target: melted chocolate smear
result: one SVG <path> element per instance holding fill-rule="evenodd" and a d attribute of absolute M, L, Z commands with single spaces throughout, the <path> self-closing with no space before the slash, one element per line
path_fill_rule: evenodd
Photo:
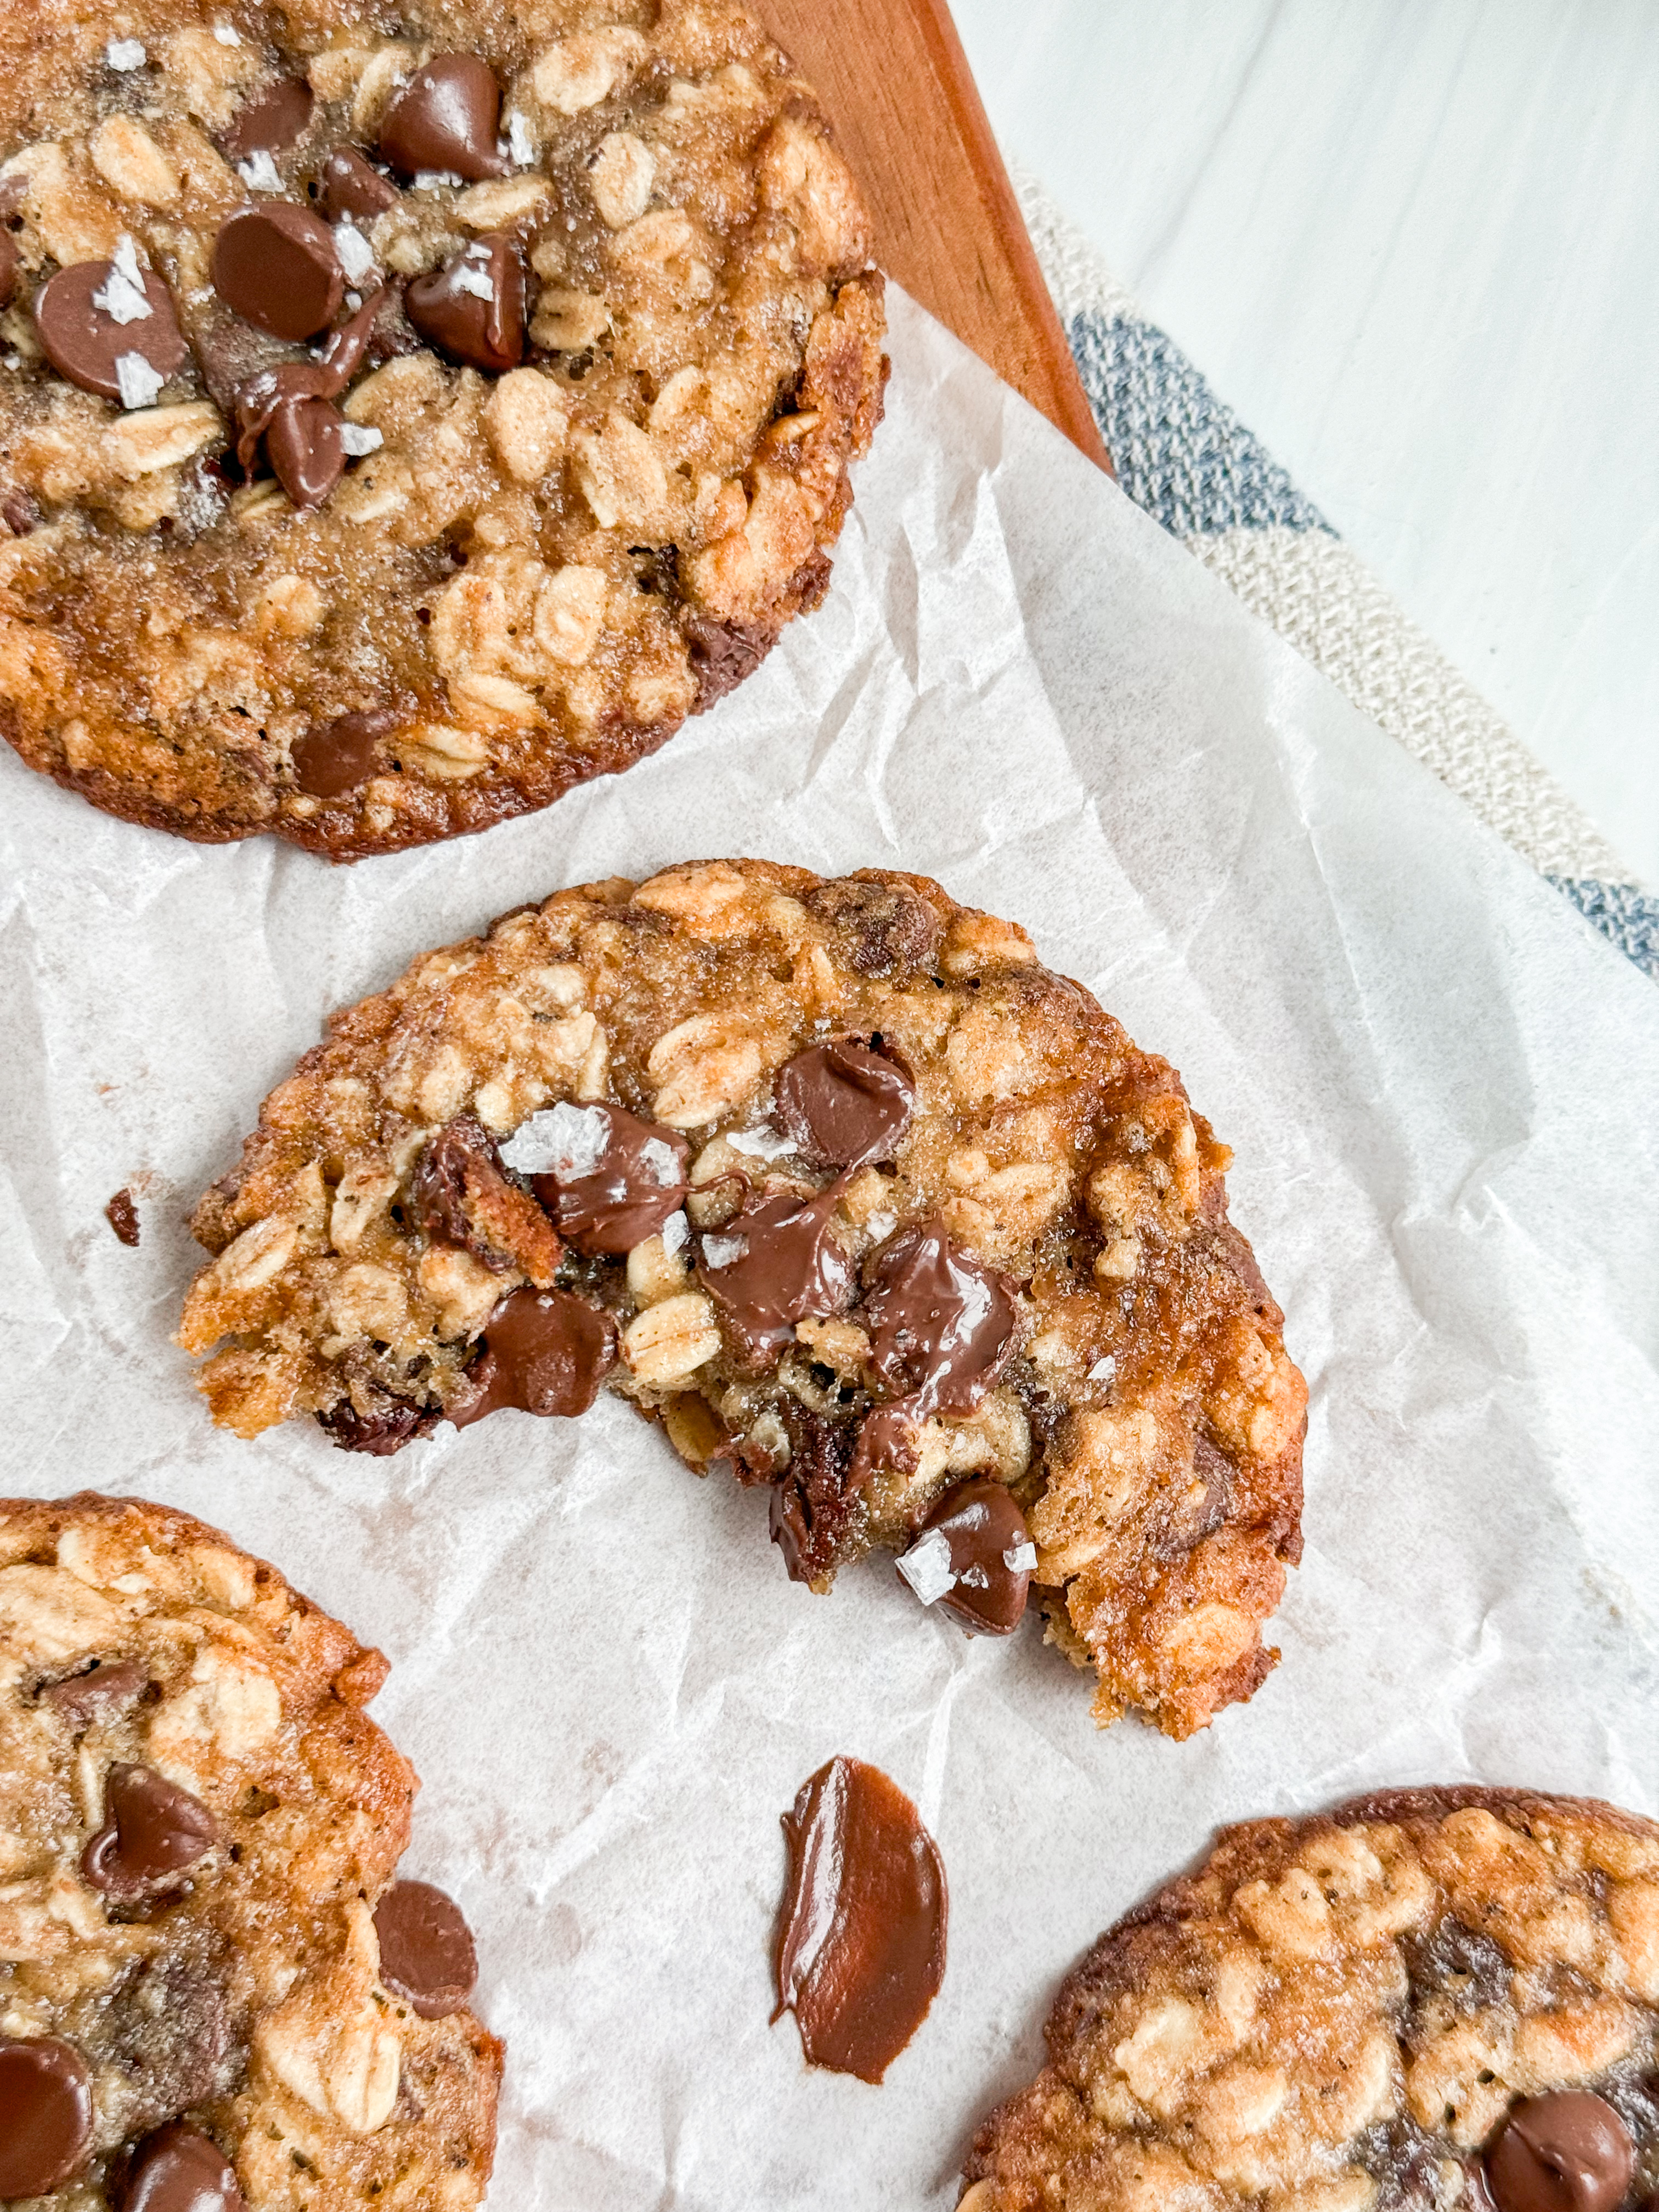
<path fill-rule="evenodd" d="M 314 102 L 310 85 L 301 78 L 283 78 L 256 94 L 243 106 L 219 143 L 222 151 L 232 161 L 242 161 L 262 150 L 275 155 L 299 139 L 310 121 Z"/>
<path fill-rule="evenodd" d="M 927 1547 L 937 1556 L 941 1540 L 948 1552 L 948 1565 L 954 1582 L 937 1599 L 972 1633 L 1007 1635 L 1018 1627 L 1025 1610 L 1032 1565 L 1030 1537 L 1021 1510 L 1004 1484 L 990 1480 L 974 1480 L 947 1492 L 927 1518 L 907 1559 Z"/>
<path fill-rule="evenodd" d="M 217 1832 L 211 1815 L 201 1802 L 145 1765 L 118 1763 L 111 1766 L 106 1783 L 106 1825 L 90 1839 L 82 1856 L 82 1873 L 89 1885 L 118 1903 L 131 1903 L 173 1884 L 215 1844 Z"/>
<path fill-rule="evenodd" d="M 1523 2100 L 1513 2108 L 1485 2158 L 1485 2179 L 1498 2212 L 1618 2212 L 1634 2175 L 1634 2148 L 1628 2130 L 1609 2104 L 1589 2091 L 1565 2091 Z"/>
<path fill-rule="evenodd" d="M 142 288 L 151 313 L 123 324 L 94 304 L 94 296 L 105 291 L 115 266 L 109 261 L 90 261 L 60 269 L 40 290 L 34 303 L 34 319 L 41 344 L 52 368 L 78 387 L 113 401 L 122 398 L 116 362 L 123 356 L 137 354 L 165 380 L 185 368 L 190 357 L 167 286 L 154 271 L 141 271 Z"/>
<path fill-rule="evenodd" d="M 839 1194 L 836 1186 L 805 1202 L 787 1193 L 749 1200 L 725 1228 L 703 1237 L 696 1273 L 749 1365 L 757 1369 L 769 1365 L 792 1338 L 798 1321 L 843 1312 L 852 1301 L 857 1282 L 852 1261 L 833 1234 L 830 1222 Z"/>
<path fill-rule="evenodd" d="M 113 2212 L 246 2212 L 246 2203 L 238 2185 L 234 2168 L 210 2137 L 185 2124 L 173 2123 L 152 2134 L 140 2144 L 113 2202 Z"/>
<path fill-rule="evenodd" d="M 0 309 L 9 305 L 15 293 L 20 261 L 20 252 L 15 240 L 9 230 L 0 228 Z"/>
<path fill-rule="evenodd" d="M 400 726 L 404 717 L 395 709 L 385 708 L 360 713 L 348 713 L 313 728 L 292 747 L 292 759 L 296 783 L 302 793 L 321 799 L 334 799 L 358 787 L 377 771 L 380 739 Z"/>
<path fill-rule="evenodd" d="M 941 1984 L 945 1963 L 947 1888 L 939 1854 L 910 1802 L 879 1769 L 839 1756 L 811 1777 L 782 1821 L 789 1857 L 777 1958 L 778 2014 L 793 2008 L 809 2062 L 875 2083 L 913 2038 Z"/>
<path fill-rule="evenodd" d="M 424 173 L 453 173 L 471 182 L 506 175 L 512 167 L 496 149 L 501 96 L 499 83 L 485 63 L 473 54 L 449 53 L 437 56 L 416 71 L 386 107 L 379 132 L 379 151 L 392 167 L 410 179 Z"/>
<path fill-rule="evenodd" d="M 226 219 L 217 233 L 212 260 L 212 281 L 221 297 L 240 315 L 271 336 L 295 342 L 307 340 L 331 323 L 344 298 L 344 277 L 332 232 L 320 216 L 304 208 L 275 201 L 242 208 Z"/>
<path fill-rule="evenodd" d="M 865 1509 L 848 1480 L 854 1438 L 848 1424 L 829 1419 L 787 1398 L 783 1407 L 792 1447 L 788 1468 L 773 1486 L 769 1510 L 769 1534 L 780 1550 L 790 1580 L 808 1584 L 817 1583 L 834 1567 L 845 1540 Z"/>
<path fill-rule="evenodd" d="M 318 204 L 331 222 L 343 218 L 373 219 L 399 204 L 400 196 L 395 186 L 351 147 L 338 147 L 329 154 L 318 180 Z"/>
<path fill-rule="evenodd" d="M 140 1223 L 130 1188 L 125 1187 L 112 1196 L 105 1209 L 106 1218 L 118 1242 L 130 1248 L 137 1248 L 140 1242 Z"/>
<path fill-rule="evenodd" d="M 477 1980 L 477 1958 L 473 1938 L 460 1910 L 444 1892 L 427 1883 L 406 1880 L 395 1882 L 377 1905 L 374 1917 L 380 1944 L 381 1979 L 387 1988 L 404 1997 L 421 2018 L 437 2019 L 463 2008 Z"/>
<path fill-rule="evenodd" d="M 501 1410 L 515 1409 L 542 1416 L 576 1416 L 588 1410 L 617 1355 L 617 1330 L 608 1315 L 573 1293 L 525 1288 L 511 1292 L 494 1310 L 483 1334 L 483 1353 L 471 1370 L 472 1395 L 448 1413 L 458 1429 Z"/>
<path fill-rule="evenodd" d="M 404 293 L 407 316 L 420 334 L 452 359 L 490 373 L 503 373 L 520 362 L 525 350 L 526 287 L 523 260 L 515 240 L 504 232 L 475 240 L 441 269 L 411 281 Z"/>
<path fill-rule="evenodd" d="M 53 2037 L 23 2040 L 0 2039 L 0 2200 L 44 2197 L 75 2175 L 84 2163 L 90 2147 L 92 2130 L 90 2072 L 82 2057 L 69 2045 Z"/>
<path fill-rule="evenodd" d="M 532 1187 L 568 1243 L 586 1255 L 622 1255 L 657 1233 L 685 1201 L 690 1146 L 679 1132 L 640 1119 L 617 1107 L 598 1105 L 583 1110 L 605 1117 L 605 1148 L 595 1167 L 578 1174 L 544 1173 L 530 1177 Z"/>
<path fill-rule="evenodd" d="M 40 1689 L 37 1701 L 52 1711 L 73 1732 L 80 1732 L 131 1706 L 147 1686 L 148 1677 L 143 1667 L 130 1660 L 99 1663 L 92 1668 Z"/>
<path fill-rule="evenodd" d="M 776 1117 L 802 1157 L 813 1165 L 852 1170 L 891 1158 L 909 1125 L 914 1105 L 915 1083 L 908 1070 L 892 1056 L 866 1042 L 847 1038 L 805 1048 L 786 1063 L 775 1081 Z"/>

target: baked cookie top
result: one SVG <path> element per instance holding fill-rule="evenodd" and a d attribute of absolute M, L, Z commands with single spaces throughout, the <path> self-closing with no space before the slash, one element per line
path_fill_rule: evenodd
<path fill-rule="evenodd" d="M 1065 1983 L 1047 2028 L 1048 2065 L 979 2130 L 958 2212 L 1635 2212 L 1659 2186 L 1659 1825 L 1592 1802 L 1467 1787 L 1382 1793 L 1310 1819 L 1259 1820 L 1224 1832 L 1203 1869 L 1160 1892 L 1105 1936 Z"/>
<path fill-rule="evenodd" d="M 882 400 L 884 317 L 865 210 L 807 85 L 734 0 L 418 0 L 395 10 L 357 0 L 136 0 L 109 11 L 59 0 L 0 0 L 0 729 L 29 764 L 125 817 L 208 841 L 268 831 L 343 859 L 486 827 L 641 757 L 752 670 L 794 612 L 815 605 Z"/>
<path fill-rule="evenodd" d="M 389 1886 L 409 1835 L 414 1771 L 362 1711 L 386 1676 L 386 1662 L 210 1527 L 159 1506 L 86 1494 L 56 1504 L 0 1502 L 0 2196 L 66 2211 L 359 2212 L 359 2208 L 463 2209 L 482 2203 L 493 2154 L 501 2047 L 463 2007 L 471 1977 L 430 2003 L 430 1973 L 411 1966 L 407 1885 Z M 448 1906 L 453 1951 L 469 1943 Z"/>
<path fill-rule="evenodd" d="M 267 1100 L 238 1166 L 201 1201 L 193 1227 L 215 1258 L 190 1291 L 179 1340 L 211 1358 L 199 1378 L 216 1419 L 248 1437 L 295 1413 L 315 1415 L 340 1444 L 377 1452 L 505 1408 L 574 1414 L 606 1385 L 661 1422 L 683 1459 L 770 1489 L 771 1530 L 792 1575 L 818 1588 L 872 1545 L 901 1550 L 911 1586 L 983 1631 L 1013 1628 L 1034 1586 L 1055 1642 L 1098 1674 L 1101 1723 L 1133 1706 L 1178 1736 L 1255 1689 L 1275 1659 L 1259 1636 L 1298 1552 L 1305 1390 L 1247 1243 L 1227 1219 L 1221 1146 L 1164 1061 L 1139 1051 L 1083 988 L 1044 969 L 1022 929 L 961 907 L 926 878 L 867 871 L 837 881 L 762 862 L 714 862 L 568 890 L 416 963 L 390 990 L 335 1016 L 327 1038 Z"/>

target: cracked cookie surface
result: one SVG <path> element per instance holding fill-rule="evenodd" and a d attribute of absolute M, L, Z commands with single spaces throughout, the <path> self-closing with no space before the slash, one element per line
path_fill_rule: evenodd
<path fill-rule="evenodd" d="M 578 1414 L 608 1387 L 660 1422 L 683 1459 L 769 1491 L 772 1534 L 793 1577 L 819 1588 L 872 1545 L 902 1552 L 911 1587 L 979 1631 L 1012 1630 L 1031 1590 L 1066 1656 L 1097 1671 L 1102 1723 L 1133 1707 L 1178 1736 L 1256 1689 L 1274 1660 L 1260 1638 L 1298 1551 L 1305 1391 L 1249 1246 L 1225 1215 L 1227 1158 L 1166 1063 L 1139 1050 L 1081 988 L 1044 969 L 1023 930 L 957 905 L 926 878 L 869 872 L 836 881 L 761 862 L 713 862 L 567 891 L 415 963 L 391 990 L 335 1016 L 327 1038 L 267 1100 L 238 1166 L 201 1201 L 193 1226 L 215 1258 L 190 1291 L 179 1340 L 210 1358 L 199 1379 L 216 1419 L 249 1437 L 292 1415 L 314 1415 L 338 1443 L 379 1452 L 507 1408 Z"/>
<path fill-rule="evenodd" d="M 384 1680 L 386 1662 L 212 1528 L 161 1506 L 86 1494 L 58 1503 L 0 1502 L 0 2196 L 58 2211 L 339 2212 L 367 2206 L 460 2212 L 482 2203 L 493 2155 L 501 2048 L 465 2008 L 465 1986 L 443 1991 L 436 2014 L 410 1984 L 410 1942 L 393 1940 L 383 1970 L 376 1910 L 401 1939 L 407 1885 L 392 1881 L 408 1835 L 416 1776 L 363 1709 Z M 471 1946 L 445 1926 L 451 1954 Z M 394 1948 L 404 1978 L 392 1986 Z"/>
<path fill-rule="evenodd" d="M 0 0 L 0 729 L 27 763 L 115 814 L 205 841 L 269 831 L 340 859 L 422 843 L 546 805 L 581 779 L 624 768 L 749 674 L 795 613 L 815 606 L 882 401 L 884 317 L 865 211 L 807 86 L 733 0 L 416 0 L 397 17 L 343 0 L 217 5 L 149 0 L 92 12 L 54 0 Z"/>
<path fill-rule="evenodd" d="M 1037 2080 L 991 2115 L 976 2138 L 960 2212 L 1637 2212 L 1659 2187 L 1659 1825 L 1593 1802 L 1472 1787 L 1382 1792 L 1310 1819 L 1259 1820 L 1224 1832 L 1202 1869 L 1167 1887 L 1110 1930 L 1066 1979 L 1046 2029 L 1049 2061 Z"/>

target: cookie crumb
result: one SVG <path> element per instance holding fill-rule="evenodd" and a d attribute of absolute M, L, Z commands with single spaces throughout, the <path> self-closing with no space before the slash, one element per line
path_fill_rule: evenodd
<path fill-rule="evenodd" d="M 109 1200 L 105 1209 L 106 1217 L 118 1242 L 130 1248 L 136 1248 L 140 1244 L 141 1227 L 136 1206 L 130 1188 L 123 1187 Z"/>

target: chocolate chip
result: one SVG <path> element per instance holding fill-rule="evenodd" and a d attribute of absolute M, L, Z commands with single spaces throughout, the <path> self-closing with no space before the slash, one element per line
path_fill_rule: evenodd
<path fill-rule="evenodd" d="M 43 511 L 33 496 L 19 487 L 12 486 L 0 489 L 0 518 L 12 536 L 20 538 L 32 533 L 43 519 Z"/>
<path fill-rule="evenodd" d="M 212 277 L 220 296 L 239 314 L 274 337 L 297 342 L 311 337 L 331 324 L 343 299 L 344 278 L 332 233 L 325 222 L 307 209 L 280 203 L 265 203 L 240 209 L 220 225 L 212 257 Z"/>
<path fill-rule="evenodd" d="M 309 123 L 315 101 L 309 84 L 303 79 L 291 77 L 280 79 L 247 100 L 219 141 L 220 148 L 231 161 L 240 161 L 261 151 L 275 154 L 286 149 L 299 138 Z"/>
<path fill-rule="evenodd" d="M 337 483 L 344 468 L 343 419 L 332 402 L 319 398 L 302 398 L 278 409 L 267 428 L 264 444 L 271 469 L 295 508 L 304 511 L 319 506 Z"/>
<path fill-rule="evenodd" d="M 809 909 L 832 921 L 845 942 L 848 961 L 862 975 L 878 975 L 931 967 L 942 935 L 942 925 L 932 908 L 920 896 L 897 884 L 848 878 L 819 884 L 804 896 Z"/>
<path fill-rule="evenodd" d="M 616 1326 L 601 1310 L 571 1293 L 526 1287 L 511 1292 L 493 1311 L 483 1334 L 483 1354 L 472 1370 L 473 1395 L 449 1412 L 457 1427 L 466 1426 L 499 1410 L 515 1409 L 542 1416 L 574 1416 L 587 1411 L 618 1354 Z"/>
<path fill-rule="evenodd" d="M 687 639 L 690 669 L 697 687 L 693 713 L 703 713 L 740 685 L 761 665 L 775 641 L 776 625 L 720 623 L 689 611 L 682 617 L 682 627 Z"/>
<path fill-rule="evenodd" d="M 428 1435 L 446 1416 L 441 1407 L 420 1406 L 382 1390 L 359 1387 L 368 1403 L 366 1410 L 359 1407 L 351 1396 L 343 1397 L 331 1407 L 319 1411 L 315 1417 L 338 1448 L 380 1456 L 391 1456 L 409 1443 Z"/>
<path fill-rule="evenodd" d="M 137 1248 L 140 1242 L 140 1223 L 130 1188 L 124 1188 L 113 1194 L 105 1208 L 106 1218 L 118 1242 L 130 1248 Z"/>
<path fill-rule="evenodd" d="M 830 1226 L 838 1192 L 833 1188 L 805 1201 L 788 1193 L 749 1200 L 725 1228 L 703 1236 L 696 1273 L 744 1359 L 754 1369 L 769 1364 L 793 1336 L 795 1324 L 805 1318 L 842 1313 L 851 1303 L 856 1284 L 853 1263 Z"/>
<path fill-rule="evenodd" d="M 139 2145 L 113 2201 L 113 2212 L 246 2212 L 246 2203 L 238 2185 L 234 2168 L 209 2136 L 184 2123 L 173 2123 L 150 2135 Z"/>
<path fill-rule="evenodd" d="M 319 177 L 317 187 L 318 205 L 331 222 L 346 218 L 374 218 L 398 204 L 400 194 L 356 149 L 343 145 L 330 152 Z"/>
<path fill-rule="evenodd" d="M 1413 2008 L 1427 2003 L 1438 2008 L 1449 2000 L 1459 2014 L 1489 2010 L 1507 2002 L 1513 1974 L 1506 1956 L 1491 1937 L 1447 1915 L 1425 1936 L 1407 1936 L 1403 1946 Z"/>
<path fill-rule="evenodd" d="M 312 729 L 294 744 L 291 755 L 297 785 L 307 795 L 331 799 L 356 787 L 375 771 L 380 739 L 400 726 L 404 718 L 394 708 L 344 714 Z"/>
<path fill-rule="evenodd" d="M 947 1893 L 942 1862 L 913 1804 L 883 1772 L 860 1761 L 837 1756 L 811 1778 L 782 1820 L 788 1858 L 776 1963 L 778 2013 L 793 2008 L 808 2061 L 877 2084 L 919 2028 L 942 1981 L 945 1962 Z"/>
<path fill-rule="evenodd" d="M 262 438 L 273 470 L 295 506 L 303 508 L 320 504 L 343 470 L 343 422 L 331 404 L 364 359 L 383 300 L 378 291 L 326 339 L 319 362 L 287 364 L 260 369 L 236 391 L 233 410 L 238 428 L 237 456 L 243 468 L 251 471 Z"/>
<path fill-rule="evenodd" d="M 802 1158 L 816 1166 L 854 1169 L 891 1158 L 909 1123 L 915 1100 L 915 1080 L 896 1058 L 867 1042 L 848 1038 L 809 1048 L 794 1055 L 781 1070 L 775 1085 L 776 1116 Z"/>
<path fill-rule="evenodd" d="M 154 271 L 140 270 L 141 287 L 149 313 L 121 323 L 94 298 L 106 293 L 116 266 L 110 261 L 90 261 L 62 268 L 43 285 L 34 302 L 34 318 L 41 344 L 53 368 L 80 388 L 112 400 L 124 398 L 117 361 L 134 355 L 165 380 L 185 367 L 190 357 L 167 286 Z"/>
<path fill-rule="evenodd" d="M 92 2140 L 91 2076 L 86 2062 L 72 2046 L 53 2037 L 24 2039 L 0 2039 L 0 2198 L 7 2201 L 46 2195 L 73 2177 L 85 2162 Z"/>
<path fill-rule="evenodd" d="M 89 1885 L 118 1903 L 131 1903 L 173 1884 L 215 1844 L 217 1832 L 211 1815 L 198 1800 L 146 1765 L 117 1763 L 110 1768 L 106 1784 L 106 1825 L 91 1838 L 82 1855 L 82 1873 Z"/>
<path fill-rule="evenodd" d="M 913 1395 L 918 1417 L 939 1410 L 958 1413 L 971 1411 L 993 1384 L 1014 1346 L 1018 1312 L 1013 1284 L 956 1243 L 935 1219 L 896 1235 L 875 1254 L 864 1299 L 864 1319 L 872 1340 L 872 1364 L 890 1390 Z"/>
<path fill-rule="evenodd" d="M 374 1917 L 380 1944 L 381 1979 L 386 1987 L 405 1998 L 422 2018 L 437 2019 L 464 2007 L 477 1977 L 474 1941 L 461 1911 L 443 1891 L 421 1881 L 399 1880 L 391 1887 L 376 1906 Z"/>
<path fill-rule="evenodd" d="M 438 55 L 416 71 L 387 106 L 380 127 L 379 150 L 391 166 L 407 177 L 447 171 L 470 181 L 506 175 L 512 166 L 497 150 L 497 132 L 501 98 L 500 85 L 485 63 L 473 54 L 447 53 Z"/>
<path fill-rule="evenodd" d="M 493 1139 L 474 1115 L 459 1115 L 428 1142 L 418 1160 L 410 1182 L 410 1209 L 430 1241 L 464 1249 L 492 1271 L 518 1270 L 539 1285 L 550 1284 L 562 1255 L 559 1237 L 538 1200 L 507 1178 Z"/>
<path fill-rule="evenodd" d="M 973 1480 L 950 1491 L 934 1506 L 903 1559 L 901 1573 L 924 1603 L 940 1602 L 971 1632 L 1007 1635 L 1018 1627 L 1024 1612 L 1035 1555 L 1023 1514 L 1005 1485 L 990 1480 Z"/>
<path fill-rule="evenodd" d="M 588 1255 L 621 1255 L 656 1234 L 684 1202 L 690 1149 L 679 1132 L 639 1118 L 617 1107 L 596 1103 L 580 1109 L 583 1130 L 566 1163 L 530 1176 L 532 1187 L 574 1250 Z"/>
<path fill-rule="evenodd" d="M 406 311 L 412 324 L 428 342 L 455 360 L 488 372 L 500 373 L 514 368 L 524 356 L 526 276 L 519 246 L 508 234 L 495 233 L 472 242 L 441 270 L 411 281 L 405 293 Z"/>
<path fill-rule="evenodd" d="M 50 1711 L 72 1732 L 78 1733 L 130 1707 L 143 1692 L 149 1679 L 143 1667 L 131 1660 L 100 1662 L 89 1669 L 41 1688 L 37 1701 Z"/>
<path fill-rule="evenodd" d="M 865 1514 L 863 1504 L 848 1483 L 854 1436 L 850 1423 L 833 1423 L 789 1398 L 783 1410 L 792 1448 L 788 1469 L 773 1486 L 768 1521 L 772 1541 L 779 1547 L 790 1580 L 811 1585 L 830 1573 L 847 1540 Z"/>
<path fill-rule="evenodd" d="M 15 293 L 20 261 L 20 252 L 15 240 L 9 230 L 0 228 L 0 309 L 9 304 Z"/>
<path fill-rule="evenodd" d="M 1617 2212 L 1634 2175 L 1634 2148 L 1629 2131 L 1609 2104 L 1591 2092 L 1561 2091 L 1523 2100 L 1512 2109 L 1485 2160 L 1486 2182 L 1500 2212 Z"/>

